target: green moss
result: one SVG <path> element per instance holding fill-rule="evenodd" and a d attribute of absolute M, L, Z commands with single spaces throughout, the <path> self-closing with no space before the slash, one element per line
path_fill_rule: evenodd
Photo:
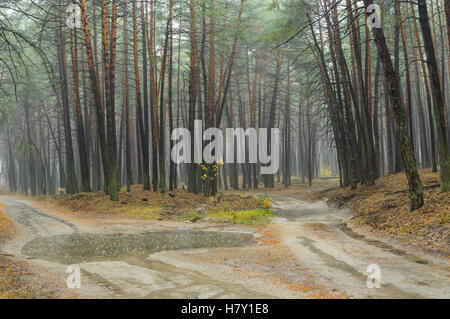
<path fill-rule="evenodd" d="M 440 222 L 441 225 L 448 224 L 450 223 L 450 214 L 446 214 L 448 215 L 444 217 Z"/>
<path fill-rule="evenodd" d="M 136 207 L 130 208 L 124 207 L 126 208 L 119 209 L 118 211 L 123 214 L 129 217 L 133 217 L 143 219 L 153 220 L 158 219 L 160 215 L 159 214 L 163 208 L 159 207 Z"/>
<path fill-rule="evenodd" d="M 225 210 L 217 212 L 213 212 L 207 213 L 207 216 L 235 224 L 243 224 L 248 225 L 264 223 L 269 221 L 270 217 L 274 216 L 270 211 L 266 211 L 262 209 L 257 209 L 253 210 Z"/>
<path fill-rule="evenodd" d="M 188 213 L 178 218 L 177 217 L 177 221 L 192 221 L 192 222 L 200 219 L 204 217 L 205 216 L 199 213 Z"/>
<path fill-rule="evenodd" d="M 404 225 L 402 226 L 401 227 L 402 231 L 404 232 L 408 232 L 419 228 L 418 227 L 417 225 Z"/>

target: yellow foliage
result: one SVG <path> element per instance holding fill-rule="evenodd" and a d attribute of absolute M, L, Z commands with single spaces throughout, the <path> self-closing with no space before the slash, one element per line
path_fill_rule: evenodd
<path fill-rule="evenodd" d="M 0 203 L 0 238 L 2 234 L 9 235 L 11 235 L 13 232 L 13 225 L 11 220 L 4 212 L 4 204 L 2 203 Z"/>
<path fill-rule="evenodd" d="M 332 177 L 332 171 L 330 166 L 325 166 L 321 168 L 320 172 L 320 176 L 323 177 Z"/>
<path fill-rule="evenodd" d="M 125 208 L 118 210 L 122 213 L 126 214 L 126 216 L 138 218 L 143 219 L 155 220 L 159 218 L 159 214 L 162 210 L 162 208 L 160 207 L 125 207 Z"/>
<path fill-rule="evenodd" d="M 268 221 L 269 217 L 274 216 L 271 213 L 261 209 L 254 210 L 226 210 L 218 212 L 212 213 L 208 213 L 207 216 L 219 219 L 228 222 L 235 224 L 257 224 L 262 223 Z"/>

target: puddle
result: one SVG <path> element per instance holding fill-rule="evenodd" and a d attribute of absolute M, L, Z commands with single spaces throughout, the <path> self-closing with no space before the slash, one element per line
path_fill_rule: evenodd
<path fill-rule="evenodd" d="M 305 222 L 309 223 L 314 222 L 322 222 L 328 224 L 334 224 L 338 223 L 343 219 L 348 216 L 348 212 L 345 210 L 337 210 L 329 206 L 324 202 L 309 203 L 298 201 L 294 202 L 291 202 L 287 204 L 283 202 L 276 203 L 273 214 L 277 216 L 285 219 L 290 222 Z"/>
<path fill-rule="evenodd" d="M 35 258 L 66 264 L 73 264 L 85 262 L 99 261 L 115 259 L 121 259 L 128 256 L 145 256 L 160 251 L 186 249 L 248 246 L 253 243 L 252 235 L 240 233 L 208 231 L 194 231 L 180 230 L 176 231 L 153 232 L 137 234 L 112 234 L 108 235 L 98 234 L 82 234 L 78 233 L 67 235 L 60 235 L 48 237 L 40 237 L 33 240 L 24 245 L 22 249 L 22 254 Z"/>
<path fill-rule="evenodd" d="M 304 209 L 300 210 L 288 209 L 285 209 L 281 210 L 274 210 L 273 214 L 279 217 L 285 218 L 289 221 L 296 221 L 304 219 L 309 217 L 313 217 L 317 216 L 318 210 L 314 209 Z"/>

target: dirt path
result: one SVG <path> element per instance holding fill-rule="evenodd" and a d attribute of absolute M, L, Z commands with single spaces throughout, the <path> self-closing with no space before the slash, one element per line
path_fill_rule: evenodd
<path fill-rule="evenodd" d="M 273 226 L 279 230 L 283 242 L 302 262 L 306 267 L 313 269 L 322 280 L 342 289 L 352 297 L 361 298 L 450 298 L 450 264 L 446 260 L 432 256 L 422 254 L 393 242 L 373 238 L 369 233 L 360 234 L 361 230 L 356 233 L 345 223 L 352 217 L 347 211 L 331 208 L 324 202 L 308 203 L 291 197 L 279 196 L 275 198 L 278 218 L 274 219 Z M 381 289 L 367 289 L 367 267 L 374 264 L 381 268 Z"/>
<path fill-rule="evenodd" d="M 5 205 L 5 211 L 19 228 L 18 236 L 6 244 L 3 250 L 21 262 L 25 261 L 53 274 L 60 285 L 65 285 L 67 265 L 75 264 L 81 267 L 81 288 L 75 291 L 82 297 L 107 298 L 334 298 L 350 297 L 361 298 L 409 297 L 450 298 L 450 267 L 447 261 L 400 248 L 395 244 L 374 240 L 357 234 L 343 224 L 351 215 L 344 210 L 332 209 L 322 202 L 310 204 L 299 199 L 300 194 L 287 196 L 274 195 L 276 217 L 271 224 L 257 228 L 184 222 L 162 221 L 145 222 L 134 220 L 82 218 L 38 208 L 29 202 L 1 195 L 0 199 Z M 367 289 L 366 284 L 366 267 L 371 264 L 379 265 L 382 273 L 380 289 Z"/>
<path fill-rule="evenodd" d="M 81 288 L 75 291 L 82 297 L 115 298 L 274 298 L 272 295 L 250 290 L 238 284 L 212 278 L 193 268 L 188 269 L 165 263 L 152 256 L 157 251 L 168 249 L 184 249 L 223 246 L 240 246 L 252 242 L 253 232 L 243 228 L 220 227 L 171 222 L 153 222 L 129 221 L 119 224 L 103 219 L 96 222 L 83 223 L 72 218 L 66 218 L 59 214 L 54 214 L 38 208 L 29 202 L 1 196 L 0 201 L 5 204 L 5 211 L 19 228 L 18 236 L 6 244 L 3 251 L 19 262 L 26 261 L 34 266 L 39 266 L 55 275 L 59 284 L 64 284 L 67 278 L 67 264 L 77 264 L 82 270 L 82 279 Z M 161 236 L 146 238 L 155 232 Z M 153 243 L 148 248 L 144 243 Z"/>

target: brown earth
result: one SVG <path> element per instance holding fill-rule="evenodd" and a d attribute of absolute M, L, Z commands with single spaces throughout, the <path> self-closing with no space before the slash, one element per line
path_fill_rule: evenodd
<path fill-rule="evenodd" d="M 4 204 L 0 202 L 0 242 L 1 242 L 8 239 L 9 238 L 13 235 L 15 231 L 11 220 L 4 212 Z"/>
<path fill-rule="evenodd" d="M 32 266 L 28 263 L 19 261 L 11 255 L 4 253 L 0 249 L 0 299 L 25 299 L 59 298 L 63 297 L 66 298 L 77 297 L 73 294 L 68 294 L 66 289 L 55 284 L 55 280 L 43 268 L 36 266 Z M 4 204 L 0 203 L 0 244 L 12 238 L 16 235 L 16 229 L 13 222 L 4 212 Z"/>
<path fill-rule="evenodd" d="M 130 194 L 125 191 L 119 191 L 119 201 L 111 201 L 109 197 L 102 192 L 82 193 L 72 195 L 66 194 L 36 198 L 41 202 L 55 208 L 70 210 L 70 214 L 79 214 L 99 217 L 104 216 L 109 216 L 151 220 L 171 220 L 192 216 L 199 212 L 218 212 L 226 210 L 231 210 L 236 211 L 261 208 L 261 201 L 255 196 L 236 194 L 226 194 L 220 193 L 214 198 L 205 198 L 203 194 L 192 194 L 182 189 L 178 189 L 172 192 L 163 193 L 142 190 L 142 185 L 132 185 Z"/>
<path fill-rule="evenodd" d="M 17 259 L 12 260 L 10 256 L 0 253 L 0 299 L 43 299 L 66 298 L 77 298 L 76 294 L 68 293 L 64 286 L 56 284 L 56 281 L 53 275 L 49 274 L 44 268 L 30 265 L 29 263 L 23 262 L 18 262 Z"/>
<path fill-rule="evenodd" d="M 410 261 L 406 258 L 399 262 L 399 255 L 371 245 L 367 241 L 349 236 L 333 226 L 338 221 L 351 217 L 349 212 L 343 210 L 327 209 L 326 203 L 304 204 L 303 200 L 307 197 L 312 201 L 318 201 L 313 197 L 345 198 L 340 201 L 334 200 L 339 205 L 353 204 L 366 207 L 370 201 L 372 193 L 401 195 L 407 181 L 399 175 L 379 180 L 373 188 L 363 187 L 353 192 L 336 189 L 337 180 L 316 180 L 311 188 L 294 180 L 292 188 L 286 189 L 280 184 L 268 194 L 274 198 L 274 206 L 289 211 L 293 209 L 298 216 L 293 222 L 278 217 L 270 224 L 254 224 L 251 229 L 243 225 L 230 226 L 211 224 L 211 220 L 201 220 L 204 224 L 176 221 L 181 217 L 197 212 L 228 209 L 247 210 L 251 207 L 260 205 L 260 197 L 269 190 L 232 191 L 207 199 L 201 195 L 193 195 L 181 190 L 168 194 L 144 192 L 141 186 L 134 186 L 131 195 L 121 191 L 119 202 L 112 202 L 102 193 L 42 197 L 40 201 L 33 201 L 44 214 L 59 217 L 50 219 L 49 228 L 55 232 L 55 223 L 61 227 L 68 226 L 60 221 L 69 221 L 85 232 L 108 232 L 111 226 L 115 233 L 130 230 L 130 226 L 136 226 L 136 232 L 157 227 L 176 229 L 180 227 L 223 229 L 244 230 L 256 235 L 257 245 L 251 247 L 229 248 L 217 248 L 209 250 L 164 251 L 152 255 L 152 260 L 170 265 L 165 271 L 192 269 L 202 272 L 214 279 L 214 284 L 224 281 L 261 291 L 268 295 L 314 298 L 372 297 L 372 292 L 363 292 L 358 286 L 365 287 L 365 279 L 361 281 L 361 259 L 368 264 L 380 259 L 389 262 L 383 266 L 386 273 L 393 271 L 414 278 L 403 288 L 406 292 L 411 286 L 425 295 L 440 296 L 445 293 L 440 267 L 437 278 L 428 273 L 436 270 L 431 265 Z M 77 296 L 64 294 L 68 290 L 53 284 L 58 281 L 37 262 L 16 256 L 0 255 L 0 298 L 68 298 Z M 433 288 L 416 287 L 415 278 L 421 278 L 424 271 Z M 432 179 L 427 179 L 427 172 L 421 172 L 428 191 L 438 191 Z M 104 271 L 105 278 L 121 278 L 122 274 L 114 271 L 114 266 L 110 272 Z M 408 214 L 406 191 L 404 197 L 398 200 L 398 211 L 403 206 Z M 357 213 L 355 220 L 367 226 L 363 213 Z M 386 295 L 400 296 L 397 292 L 387 289 Z M 17 197 L 10 200 L 19 203 L 21 198 Z M 123 228 L 118 224 L 130 220 Z M 59 278 L 60 285 L 65 285 L 64 279 Z M 44 226 L 41 220 L 29 217 Z M 396 281 L 396 285 L 403 282 L 401 278 Z M 371 229 L 384 235 L 388 233 Z M 133 263 L 129 269 L 137 269 Z M 444 198 L 441 202 L 449 202 Z"/>

